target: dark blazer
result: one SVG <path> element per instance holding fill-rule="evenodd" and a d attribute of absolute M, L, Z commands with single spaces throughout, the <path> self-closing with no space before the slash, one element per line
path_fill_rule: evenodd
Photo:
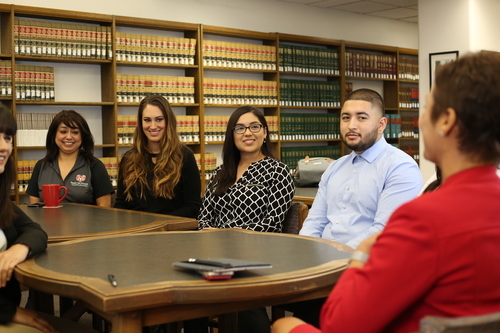
<path fill-rule="evenodd" d="M 12 204 L 16 217 L 11 226 L 8 227 L 3 231 L 7 240 L 8 249 L 15 244 L 24 244 L 30 247 L 28 258 L 42 252 L 47 248 L 47 235 L 38 224 L 34 222 L 23 212 L 15 205 L 12 202 Z M 16 308 L 19 304 L 21 297 L 20 287 L 18 282 L 13 276 L 4 288 L 0 288 L 0 326 L 8 323 L 16 312 Z"/>

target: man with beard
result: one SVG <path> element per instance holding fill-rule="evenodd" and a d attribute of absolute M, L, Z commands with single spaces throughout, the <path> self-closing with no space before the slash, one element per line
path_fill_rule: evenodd
<path fill-rule="evenodd" d="M 416 197 L 423 186 L 422 176 L 416 162 L 406 153 L 387 143 L 383 136 L 388 121 L 384 116 L 384 102 L 379 93 L 369 89 L 358 89 L 347 95 L 340 114 L 340 128 L 342 141 L 353 151 L 332 163 L 324 173 L 319 184 L 319 188 L 312 206 L 301 230 L 300 235 L 319 237 L 344 243 L 354 248 L 367 237 L 382 231 L 392 212 L 402 204 Z"/>

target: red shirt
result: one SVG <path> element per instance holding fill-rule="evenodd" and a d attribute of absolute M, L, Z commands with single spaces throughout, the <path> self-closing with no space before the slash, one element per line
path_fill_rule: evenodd
<path fill-rule="evenodd" d="M 450 317 L 482 314 L 500 311 L 500 184 L 495 167 L 477 167 L 452 175 L 438 190 L 426 194 L 398 208 L 391 217 L 385 229 L 372 248 L 370 258 L 363 269 L 351 268 L 345 271 L 323 307 L 320 320 L 321 332 L 411 332 L 418 331 L 420 319 L 427 315 L 434 315 Z M 292 333 L 320 331 L 309 325 L 302 325 L 295 328 Z"/>

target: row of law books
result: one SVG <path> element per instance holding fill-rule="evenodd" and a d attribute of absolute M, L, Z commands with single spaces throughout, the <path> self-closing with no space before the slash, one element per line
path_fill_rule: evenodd
<path fill-rule="evenodd" d="M 0 97 L 12 97 L 12 67 L 11 60 L 0 60 Z"/>
<path fill-rule="evenodd" d="M 177 64 L 184 65 L 193 65 L 195 56 L 196 46 L 196 39 L 192 38 L 184 38 L 160 36 L 142 35 L 138 34 L 122 33 L 118 32 L 115 37 L 116 47 L 116 57 L 117 61 L 137 63 Z"/>
<path fill-rule="evenodd" d="M 411 56 L 401 55 L 399 61 L 399 79 L 410 80 L 418 81 L 419 79 L 419 70 L 418 57 L 414 56 Z"/>
<path fill-rule="evenodd" d="M 340 107 L 340 82 L 324 81 L 302 80 L 284 79 L 280 79 L 280 106 L 287 106 L 310 107 Z"/>
<path fill-rule="evenodd" d="M 45 145 L 48 129 L 56 113 L 16 113 L 16 119 L 18 128 L 16 136 L 16 145 L 20 147 L 43 146 Z"/>
<path fill-rule="evenodd" d="M 324 113 L 320 114 L 316 113 L 280 113 L 281 135 L 281 140 L 332 140 L 340 138 L 340 117 L 338 113 Z"/>
<path fill-rule="evenodd" d="M 123 75 L 117 74 L 116 78 L 117 100 L 118 103 L 139 103 L 145 97 L 149 95 L 162 95 L 172 104 L 193 104 L 195 101 L 195 96 L 194 77 L 178 77 L 164 76 L 142 75 Z"/>
<path fill-rule="evenodd" d="M 98 158 L 104 165 L 110 178 L 113 187 L 117 188 L 118 170 L 118 161 L 117 157 L 100 157 L 102 158 Z"/>
<path fill-rule="evenodd" d="M 14 21 L 14 44 L 15 54 L 31 56 L 71 58 L 100 59 L 112 59 L 112 40 L 111 27 L 94 25 L 66 23 L 21 19 L 16 18 Z"/>
<path fill-rule="evenodd" d="M 308 46 L 302 46 L 280 43 L 279 46 L 279 70 L 283 72 L 295 72 L 313 74 L 339 75 L 340 71 L 339 69 L 338 50 L 336 49 L 332 49 Z"/>
<path fill-rule="evenodd" d="M 385 116 L 388 120 L 386 128 L 384 132 L 384 137 L 392 139 L 407 138 L 419 138 L 418 116 L 403 116 L 399 114 L 386 114 Z"/>
<path fill-rule="evenodd" d="M 225 139 L 226 132 L 229 116 L 204 116 L 204 128 L 205 142 L 223 142 Z M 278 116 L 265 116 L 266 121 L 268 126 L 269 136 L 271 140 L 278 140 Z"/>
<path fill-rule="evenodd" d="M 221 105 L 252 105 L 256 106 L 265 105 L 277 105 L 277 85 L 276 81 L 237 80 L 229 79 L 223 79 L 203 78 L 204 104 Z"/>
<path fill-rule="evenodd" d="M 14 74 L 15 80 L 16 99 L 30 101 L 55 101 L 55 87 L 54 83 L 55 81 L 54 68 L 47 66 L 16 65 Z"/>
<path fill-rule="evenodd" d="M 418 109 L 419 107 L 419 88 L 417 87 L 410 87 L 400 86 L 399 93 L 399 107 L 401 108 L 412 109 Z"/>
<path fill-rule="evenodd" d="M 335 160 L 341 157 L 341 150 L 340 146 L 308 146 L 306 147 L 281 147 L 281 161 L 287 165 L 292 173 L 296 168 L 299 160 L 303 159 L 307 156 L 312 157 L 327 157 Z"/>
<path fill-rule="evenodd" d="M 204 156 L 203 163 L 205 167 L 205 171 L 204 175 L 200 175 L 206 180 L 209 180 L 217 166 L 217 154 L 215 153 L 205 153 Z M 201 162 L 202 164 L 201 154 L 195 153 L 194 155 L 198 168 L 201 173 Z"/>
<path fill-rule="evenodd" d="M 400 148 L 401 149 L 407 153 L 418 163 L 420 159 L 419 145 L 407 145 Z"/>
<path fill-rule="evenodd" d="M 397 79 L 397 60 L 395 54 L 386 54 L 377 52 L 350 50 L 346 50 L 345 54 L 346 68 L 345 74 L 348 76 L 352 76 L 365 78 L 388 79 Z"/>
<path fill-rule="evenodd" d="M 204 40 L 202 49 L 203 65 L 206 67 L 216 67 L 242 69 L 271 70 L 276 70 L 276 54 L 275 47 L 271 46 L 218 41 Z"/>
<path fill-rule="evenodd" d="M 419 138 L 419 117 L 417 116 L 407 116 L 403 115 L 402 117 L 401 115 L 401 137 L 404 138 Z"/>

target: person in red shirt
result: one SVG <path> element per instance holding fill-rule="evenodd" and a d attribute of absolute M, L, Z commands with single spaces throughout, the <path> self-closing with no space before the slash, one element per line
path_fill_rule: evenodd
<path fill-rule="evenodd" d="M 420 117 L 420 126 L 425 146 L 424 157 L 437 165 L 442 170 L 442 184 L 437 190 L 427 193 L 399 207 L 390 218 L 384 231 L 367 239 L 359 245 L 345 271 L 332 291 L 322 309 L 320 317 L 320 330 L 294 317 L 281 318 L 273 326 L 272 333 L 333 332 L 413 332 L 419 330 L 419 322 L 426 315 L 453 317 L 477 315 L 500 311 L 500 252 L 497 247 L 500 242 L 500 180 L 495 172 L 500 159 L 500 53 L 483 51 L 469 54 L 437 69 L 435 82 L 427 98 L 426 107 Z"/>

